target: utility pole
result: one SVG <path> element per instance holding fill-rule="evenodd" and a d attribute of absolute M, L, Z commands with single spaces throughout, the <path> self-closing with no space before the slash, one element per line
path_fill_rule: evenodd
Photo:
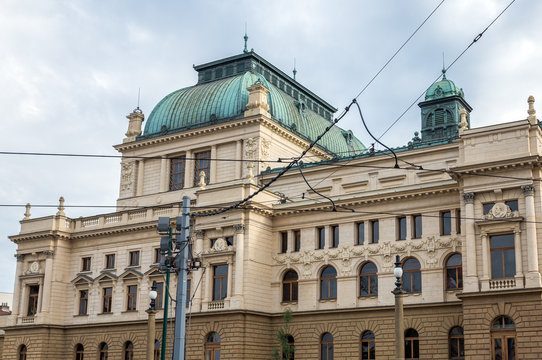
<path fill-rule="evenodd" d="M 180 251 L 176 259 L 177 268 L 178 270 L 176 303 L 175 320 L 175 333 L 173 353 L 173 360 L 184 360 L 185 356 L 185 342 L 186 296 L 186 284 L 188 249 L 189 239 L 188 239 L 190 204 L 190 198 L 183 195 L 181 225 L 180 234 L 177 238 L 176 246 Z"/>
<path fill-rule="evenodd" d="M 189 258 L 189 232 L 190 198 L 187 196 L 183 196 L 182 203 L 182 216 L 176 218 L 176 223 L 175 227 L 177 231 L 174 233 L 170 225 L 170 217 L 160 217 L 158 221 L 158 232 L 163 235 L 160 242 L 160 253 L 165 255 L 160 262 L 159 270 L 166 273 L 166 289 L 165 293 L 166 299 L 164 306 L 164 313 L 163 332 L 161 348 L 161 360 L 165 360 L 167 328 L 167 319 L 168 305 L 167 298 L 169 295 L 169 284 L 171 268 L 174 268 L 178 275 L 177 282 L 177 287 L 175 315 L 175 325 L 173 355 L 173 360 L 184 360 L 185 356 L 186 293 L 187 271 L 191 270 L 195 270 L 201 267 L 201 263 L 200 259 Z M 173 251 L 172 240 L 174 234 L 175 236 L 175 250 Z"/>

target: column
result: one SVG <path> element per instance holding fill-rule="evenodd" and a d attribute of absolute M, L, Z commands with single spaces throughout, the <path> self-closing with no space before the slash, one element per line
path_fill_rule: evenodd
<path fill-rule="evenodd" d="M 24 255 L 20 254 L 16 254 L 15 256 L 17 260 L 15 280 L 13 299 L 12 310 L 12 314 L 15 318 L 21 313 L 19 305 L 23 303 L 23 299 L 21 296 L 21 286 L 20 276 L 22 275 L 24 262 Z"/>
<path fill-rule="evenodd" d="M 185 156 L 186 161 L 185 166 L 185 178 L 184 180 L 185 188 L 189 188 L 194 186 L 194 160 L 191 159 L 193 155 L 191 151 L 187 150 Z"/>
<path fill-rule="evenodd" d="M 243 161 L 239 161 L 242 160 L 242 140 L 238 140 L 237 142 L 236 140 L 236 149 L 235 153 L 236 155 L 235 159 L 239 160 L 235 162 L 235 174 L 234 179 L 238 179 L 242 178 L 242 169 Z"/>
<path fill-rule="evenodd" d="M 45 264 L 44 277 L 42 295 L 41 297 L 42 301 L 41 312 L 48 313 L 50 309 L 52 284 L 53 260 L 54 252 L 50 250 L 46 250 L 44 253 L 46 257 Z"/>
<path fill-rule="evenodd" d="M 235 256 L 235 274 L 234 297 L 232 300 L 232 306 L 241 307 L 243 303 L 243 296 L 244 274 L 244 236 L 245 228 L 244 224 L 234 224 L 235 236 L 235 247 L 236 251 Z"/>
<path fill-rule="evenodd" d="M 484 231 L 481 235 L 482 247 L 482 276 L 480 280 L 481 284 L 481 291 L 487 291 L 490 289 L 489 284 L 489 261 L 490 257 L 488 243 L 488 235 Z"/>
<path fill-rule="evenodd" d="M 137 183 L 136 196 L 140 196 L 143 195 L 144 174 L 144 160 L 141 160 L 137 161 L 138 172 L 137 179 Z"/>
<path fill-rule="evenodd" d="M 534 197 L 534 185 L 530 184 L 522 186 L 525 197 L 525 201 L 526 215 L 525 213 L 527 240 L 527 270 L 528 270 L 525 281 L 526 287 L 541 287 L 541 279 L 538 261 L 538 249 L 536 225 L 535 221 L 536 221 Z"/>
<path fill-rule="evenodd" d="M 210 165 L 210 170 L 209 179 L 207 179 L 208 184 L 212 184 L 216 183 L 217 161 L 216 163 L 217 154 L 216 145 L 212 145 L 211 147 L 211 151 L 210 158 L 211 156 Z"/>
<path fill-rule="evenodd" d="M 196 271 L 193 271 L 192 276 L 192 288 L 195 288 L 197 286 L 194 293 L 193 310 L 195 312 L 201 311 L 201 302 L 202 298 L 201 293 L 201 281 L 203 269 L 201 268 Z M 203 244 L 204 230 L 196 230 L 195 232 L 194 255 L 201 259 L 201 255 L 203 251 Z M 207 270 L 210 272 L 210 269 Z M 197 285 L 200 284 L 200 286 Z"/>
<path fill-rule="evenodd" d="M 516 282 L 516 287 L 523 288 L 523 266 L 522 261 L 521 238 L 521 232 L 518 226 L 514 231 L 514 240 L 515 254 L 516 272 L 515 276 Z"/>
<path fill-rule="evenodd" d="M 227 264 L 228 264 L 228 268 L 227 287 L 227 294 L 226 298 L 230 298 L 232 297 L 232 293 L 233 273 L 233 263 L 231 259 L 228 259 Z"/>
<path fill-rule="evenodd" d="M 164 192 L 167 191 L 168 185 L 167 176 L 168 178 L 168 160 L 166 157 L 162 157 L 161 159 L 160 174 L 160 192 Z"/>
<path fill-rule="evenodd" d="M 472 292 L 479 291 L 479 287 L 476 262 L 477 262 L 475 231 L 474 216 L 474 193 L 464 193 L 463 197 L 465 205 L 465 232 L 466 252 L 463 254 L 463 258 L 466 258 L 466 278 L 464 282 L 464 292 Z"/>

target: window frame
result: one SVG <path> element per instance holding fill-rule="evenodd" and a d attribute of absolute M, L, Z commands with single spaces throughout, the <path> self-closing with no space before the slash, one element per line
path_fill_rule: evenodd
<path fill-rule="evenodd" d="M 422 283 L 421 264 L 419 260 L 413 257 L 409 257 L 404 260 L 402 264 L 403 271 L 402 282 L 402 289 L 408 294 L 417 294 L 422 293 Z M 405 264 L 411 260 L 416 261 L 418 265 L 418 269 L 405 269 Z M 416 273 L 419 273 L 419 291 L 414 291 L 415 285 L 415 281 L 417 280 Z M 407 276 L 410 277 L 410 289 L 405 289 L 405 279 Z"/>
<path fill-rule="evenodd" d="M 115 253 L 108 253 L 110 254 L 105 254 L 105 264 L 104 268 L 107 269 L 115 269 L 116 264 L 115 262 L 116 258 Z"/>
<path fill-rule="evenodd" d="M 419 357 L 414 357 L 414 356 L 417 352 L 419 356 L 419 334 L 415 329 L 411 328 L 405 330 L 404 337 L 405 356 L 405 360 L 417 360 L 421 358 Z M 410 351 L 412 356 L 411 357 L 407 357 L 407 341 L 410 341 Z M 416 336 L 407 336 L 407 333 L 411 330 L 416 333 Z"/>
<path fill-rule="evenodd" d="M 283 254 L 288 252 L 288 232 L 286 231 L 281 231 L 280 234 L 280 253 L 282 253 Z"/>
<path fill-rule="evenodd" d="M 123 346 L 123 360 L 133 360 L 134 352 L 134 346 L 132 342 L 127 340 Z"/>
<path fill-rule="evenodd" d="M 339 225 L 332 225 L 330 228 L 330 248 L 337 248 L 339 245 L 340 240 L 339 229 Z"/>
<path fill-rule="evenodd" d="M 362 360 L 372 360 L 376 359 L 376 349 L 375 336 L 373 331 L 369 330 L 365 330 L 361 335 L 360 340 L 360 356 Z M 366 344 L 367 353 L 364 353 L 364 344 Z M 371 343 L 372 345 L 372 352 L 371 349 Z"/>
<path fill-rule="evenodd" d="M 103 287 L 102 290 L 102 313 L 107 314 L 112 313 L 112 303 L 113 287 Z M 110 290 L 110 294 L 107 294 L 108 290 Z M 105 311 L 108 310 L 110 311 Z"/>
<path fill-rule="evenodd" d="M 99 350 L 98 352 L 99 356 L 99 360 L 108 360 L 108 344 L 105 342 L 101 342 L 99 346 Z"/>
<path fill-rule="evenodd" d="M 29 284 L 28 287 L 28 301 L 27 312 L 27 316 L 34 316 L 37 314 L 38 310 L 39 297 L 40 289 L 40 285 L 38 284 Z M 37 288 L 36 292 L 31 291 Z"/>
<path fill-rule="evenodd" d="M 221 338 L 218 333 L 213 331 L 207 334 L 206 339 L 204 345 L 204 350 L 205 360 L 219 360 L 221 353 Z M 218 359 L 216 356 L 218 350 Z"/>
<path fill-rule="evenodd" d="M 126 311 L 129 312 L 133 311 L 137 311 L 137 303 L 138 289 L 138 285 L 133 284 L 131 285 L 127 285 L 126 288 L 127 300 L 126 307 Z"/>
<path fill-rule="evenodd" d="M 186 155 L 178 156 L 170 159 L 169 176 L 169 191 L 173 191 L 183 189 L 185 186 L 186 161 Z M 175 167 L 180 162 L 180 168 Z"/>
<path fill-rule="evenodd" d="M 212 301 L 222 301 L 228 297 L 228 282 L 229 268 L 228 264 L 218 264 L 213 266 L 213 280 L 212 287 L 213 285 L 212 297 Z M 225 267 L 226 271 L 225 276 L 224 274 L 220 275 L 216 275 L 216 272 L 219 267 Z M 215 294 L 216 294 L 217 285 L 219 286 L 218 290 L 219 298 L 216 298 Z"/>
<path fill-rule="evenodd" d="M 288 269 L 282 277 L 282 303 L 288 303 L 297 302 L 299 294 L 298 293 L 298 284 L 299 276 L 297 272 L 293 269 Z M 295 274 L 295 279 L 286 279 L 287 275 L 291 274 L 291 273 Z M 288 288 L 288 298 L 284 295 L 286 294 L 285 289 Z"/>
<path fill-rule="evenodd" d="M 359 278 L 359 286 L 358 297 L 369 297 L 378 295 L 378 270 L 377 265 L 370 261 L 366 261 L 360 268 L 358 276 Z M 367 266 L 373 265 L 376 269 L 376 272 L 372 273 L 363 273 L 363 269 Z M 367 294 L 362 294 L 362 284 L 363 278 L 367 278 Z M 371 285 L 374 281 L 376 284 L 376 292 L 372 292 L 372 287 Z"/>
<path fill-rule="evenodd" d="M 332 334 L 328 332 L 326 332 L 321 335 L 320 340 L 320 360 L 330 360 L 334 359 L 334 338 Z M 324 340 L 327 334 L 331 337 L 331 340 Z M 325 348 L 325 357 L 324 354 L 324 346 Z"/>
<path fill-rule="evenodd" d="M 365 242 L 365 222 L 363 221 L 359 222 L 356 222 L 355 227 L 356 225 L 356 245 L 363 245 Z"/>
<path fill-rule="evenodd" d="M 325 249 L 325 227 L 317 227 L 316 229 L 317 233 L 316 242 L 316 250 Z"/>
<path fill-rule="evenodd" d="M 319 279 L 320 285 L 320 300 L 337 300 L 337 272 L 333 265 L 327 265 L 321 270 Z M 328 276 L 324 277 L 324 272 L 328 269 L 333 269 L 335 274 L 332 276 Z M 327 293 L 324 297 L 324 286 L 326 286 Z M 334 288 L 334 295 L 332 289 L 332 288 Z"/>
<path fill-rule="evenodd" d="M 77 343 L 74 349 L 74 359 L 77 360 L 84 360 L 84 347 L 81 343 Z"/>
<path fill-rule="evenodd" d="M 156 282 L 156 288 L 157 296 L 155 300 L 155 309 L 163 309 L 164 297 L 164 286 L 165 286 L 164 282 L 160 281 L 161 282 Z"/>
<path fill-rule="evenodd" d="M 25 344 L 21 344 L 18 348 L 17 355 L 18 359 L 21 360 L 26 360 L 27 358 L 27 347 Z"/>
<path fill-rule="evenodd" d="M 83 290 L 79 290 L 79 306 L 78 315 L 80 316 L 87 315 L 88 313 L 89 290 L 90 289 L 81 289 Z M 85 295 L 84 297 L 82 296 Z"/>
<path fill-rule="evenodd" d="M 501 341 L 503 352 L 501 355 L 505 355 L 500 359 L 508 359 L 508 347 L 503 345 L 508 342 L 509 338 L 514 340 L 515 352 L 517 358 L 517 350 L 518 346 L 517 341 L 516 325 L 512 318 L 504 315 L 500 315 L 493 320 L 491 324 L 490 330 L 491 342 L 491 359 L 494 360 L 496 359 L 495 352 L 495 340 L 499 339 Z M 511 326 L 507 326 L 506 322 L 507 318 L 509 321 Z M 498 327 L 494 327 L 497 322 L 501 322 Z"/>
<path fill-rule="evenodd" d="M 420 214 L 414 214 L 416 215 L 412 215 L 412 238 L 415 239 L 421 239 L 423 235 L 423 216 Z M 417 220 L 419 219 L 419 225 L 417 221 Z"/>
<path fill-rule="evenodd" d="M 198 186 L 199 180 L 199 173 L 204 170 L 205 176 L 205 183 L 206 185 L 210 183 L 210 166 L 211 150 L 206 150 L 194 153 L 194 186 Z"/>
<path fill-rule="evenodd" d="M 405 216 L 401 216 L 396 218 L 396 238 L 398 241 L 402 241 L 407 239 L 407 217 Z"/>
<path fill-rule="evenodd" d="M 445 287 L 446 291 L 454 291 L 463 289 L 462 254 L 457 252 L 451 254 L 446 258 L 444 270 L 445 278 Z M 450 260 L 456 255 L 460 257 L 461 263 L 460 265 L 449 265 Z M 455 278 L 454 278 L 456 286 L 453 286 L 453 283 L 450 283 L 448 274 L 450 270 L 455 270 Z"/>
<path fill-rule="evenodd" d="M 443 236 L 447 236 L 452 234 L 452 211 L 450 210 L 442 210 L 444 211 L 440 211 L 439 217 L 440 221 L 440 235 Z M 448 229 L 445 228 L 448 227 Z"/>
<path fill-rule="evenodd" d="M 369 235 L 372 244 L 380 243 L 379 242 L 379 220 L 377 219 L 375 220 L 370 220 L 370 237 Z"/>
<path fill-rule="evenodd" d="M 136 266 L 140 266 L 140 250 L 135 250 L 133 251 L 129 251 L 129 266 L 133 267 Z"/>
<path fill-rule="evenodd" d="M 461 356 L 461 353 L 465 354 L 464 339 L 464 329 L 460 326 L 455 326 L 450 329 L 448 335 L 449 355 L 449 359 L 452 360 L 465 360 L 465 355 Z M 453 354 L 452 353 L 452 343 L 455 342 L 458 353 L 458 355 L 457 356 Z M 456 329 L 460 329 L 462 334 L 458 335 L 452 335 L 453 330 Z"/>
<path fill-rule="evenodd" d="M 293 230 L 294 243 L 294 247 L 293 252 L 299 252 L 301 247 L 301 231 L 299 230 Z"/>
<path fill-rule="evenodd" d="M 489 254 L 491 274 L 491 279 L 507 279 L 514 278 L 517 273 L 517 265 L 515 259 L 516 255 L 515 242 L 515 237 L 514 233 L 504 233 L 502 234 L 495 234 L 489 235 Z M 514 274 L 510 276 L 506 276 L 507 268 L 505 260 L 505 251 L 509 250 L 513 250 L 513 255 L 511 258 L 513 261 L 513 270 Z M 492 242 L 493 238 L 502 237 L 504 236 L 509 236 L 512 243 L 512 245 L 510 246 L 493 247 Z M 503 276 L 499 277 L 494 276 L 494 272 L 497 272 L 494 268 L 495 265 L 493 257 L 493 253 L 500 253 L 501 267 L 502 265 L 501 272 Z"/>
<path fill-rule="evenodd" d="M 81 272 L 86 272 L 91 271 L 91 257 L 82 257 L 81 260 Z"/>

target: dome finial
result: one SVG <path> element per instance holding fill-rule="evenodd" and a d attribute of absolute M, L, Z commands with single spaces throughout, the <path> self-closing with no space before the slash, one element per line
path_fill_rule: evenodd
<path fill-rule="evenodd" d="M 296 60 L 294 56 L 294 62 L 293 75 L 293 79 L 296 80 L 296 72 L 297 74 L 296 65 Z"/>
<path fill-rule="evenodd" d="M 248 53 L 247 44 L 248 39 L 247 30 L 247 24 L 245 21 L 245 27 L 244 44 L 244 48 L 243 52 L 246 53 Z"/>
<path fill-rule="evenodd" d="M 444 51 L 442 54 L 443 60 L 442 75 L 443 73 L 442 77 L 443 75 L 442 79 L 445 80 L 446 78 L 446 74 L 445 76 L 446 70 L 444 56 Z"/>

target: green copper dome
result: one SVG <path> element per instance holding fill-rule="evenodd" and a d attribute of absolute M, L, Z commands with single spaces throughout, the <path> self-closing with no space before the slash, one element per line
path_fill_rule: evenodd
<path fill-rule="evenodd" d="M 425 100 L 431 100 L 438 99 L 446 97 L 455 96 L 459 96 L 463 98 L 464 96 L 463 90 L 461 88 L 457 88 L 453 81 L 447 79 L 445 74 L 445 70 L 443 70 L 443 75 L 442 80 L 439 81 L 430 86 L 425 95 Z"/>
<path fill-rule="evenodd" d="M 268 96 L 268 102 L 272 119 L 287 129 L 310 141 L 316 139 L 331 122 L 319 114 L 331 116 L 329 104 L 325 108 L 314 100 L 302 95 L 290 86 L 282 87 L 300 100 L 297 100 L 268 81 L 266 77 L 252 70 L 246 71 L 216 79 L 206 79 L 193 86 L 178 90 L 168 95 L 158 103 L 151 113 L 146 123 L 142 138 L 153 137 L 242 118 L 246 109 L 249 97 L 248 88 L 259 80 L 270 92 Z M 364 145 L 349 131 L 345 131 L 335 126 L 316 144 L 333 154 L 348 156 L 347 152 L 354 151 L 358 152 L 365 150 Z M 274 82 L 280 86 L 280 79 L 273 78 Z"/>

